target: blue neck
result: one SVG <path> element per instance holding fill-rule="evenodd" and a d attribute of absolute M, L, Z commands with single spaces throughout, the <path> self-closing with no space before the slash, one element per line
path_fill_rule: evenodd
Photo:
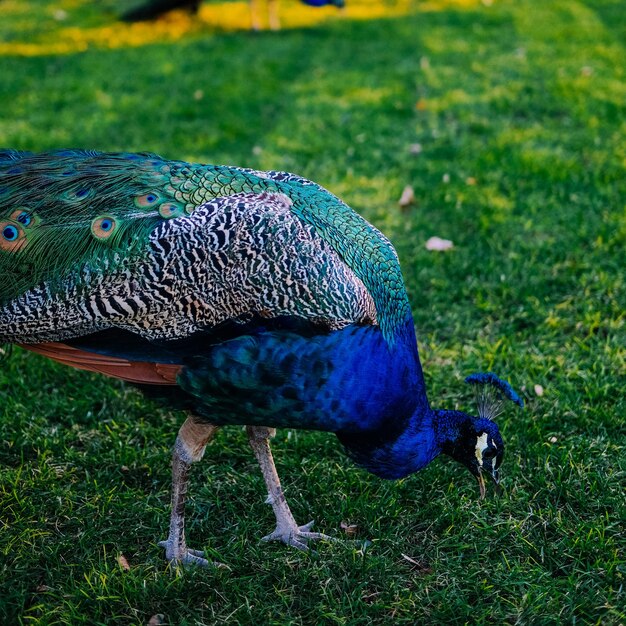
<path fill-rule="evenodd" d="M 343 433 L 369 434 L 373 431 L 385 432 L 388 436 L 397 435 L 407 427 L 412 415 L 426 415 L 430 412 L 423 375 L 420 363 L 412 317 L 399 328 L 392 344 L 388 343 L 379 328 L 362 328 L 356 331 L 349 340 L 342 338 L 336 352 L 334 380 L 328 382 L 337 390 L 337 396 L 344 398 L 345 406 L 344 418 L 340 427 L 332 430 Z"/>
<path fill-rule="evenodd" d="M 336 434 L 356 462 L 378 476 L 390 479 L 401 478 L 424 467 L 442 451 L 436 432 L 437 413 L 430 408 L 418 352 L 413 323 L 411 317 L 401 328 L 392 347 L 381 339 L 381 346 L 369 345 L 369 352 L 376 355 L 375 360 L 379 365 L 386 350 L 388 363 L 403 364 L 404 372 L 397 371 L 397 364 L 388 371 L 381 370 L 380 375 L 389 396 L 402 398 L 404 402 L 394 405 L 391 411 L 380 411 L 377 419 L 368 430 L 359 432 L 343 429 Z"/>
<path fill-rule="evenodd" d="M 443 452 L 447 452 L 448 447 L 456 441 L 462 436 L 464 427 L 468 425 L 470 421 L 470 417 L 463 412 L 451 410 L 434 410 L 435 417 L 434 424 L 436 440 L 439 442 Z"/>
<path fill-rule="evenodd" d="M 346 436 L 339 434 L 338 436 L 355 462 L 381 478 L 390 479 L 402 478 L 423 468 L 442 451 L 435 439 L 433 424 L 434 413 L 429 409 L 425 412 L 416 411 L 410 418 L 408 425 L 399 433 L 390 434 L 381 430 L 378 436 L 371 433 L 365 435 Z"/>
<path fill-rule="evenodd" d="M 358 464 L 380 477 L 388 479 L 402 478 L 423 468 L 442 452 L 455 457 L 456 446 L 466 440 L 466 430 L 473 427 L 472 417 L 458 411 L 434 410 L 419 404 L 408 421 L 407 425 L 399 432 L 394 433 L 383 429 L 377 434 L 371 433 L 353 436 L 338 436 L 349 453 Z"/>

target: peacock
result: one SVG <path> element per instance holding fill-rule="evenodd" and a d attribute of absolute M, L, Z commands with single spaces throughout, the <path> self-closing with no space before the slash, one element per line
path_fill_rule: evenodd
<path fill-rule="evenodd" d="M 121 16 L 123 21 L 132 22 L 156 19 L 161 15 L 170 11 L 178 9 L 186 11 L 192 14 L 198 13 L 202 0 L 150 0 L 150 1 L 128 10 Z"/>
<path fill-rule="evenodd" d="M 328 536 L 296 523 L 283 493 L 269 443 L 277 427 L 334 432 L 355 463 L 383 479 L 397 479 L 418 471 L 443 452 L 463 464 L 477 480 L 484 499 L 486 476 L 498 487 L 504 444 L 495 420 L 507 399 L 521 406 L 523 402 L 509 384 L 490 372 L 468 376 L 478 395 L 478 416 L 429 406 L 411 311 L 396 252 L 386 237 L 324 187 L 291 173 L 170 161 L 149 153 L 129 154 L 70 149 L 37 154 L 7 150 L 0 152 L 0 343 L 13 344 L 76 368 L 93 371 L 127 381 L 188 415 L 175 440 L 172 463 L 172 511 L 168 538 L 161 544 L 170 563 L 208 565 L 203 553 L 186 547 L 184 512 L 188 473 L 220 426 L 245 425 L 252 450 L 260 466 L 276 519 L 276 529 L 263 539 L 281 541 L 301 550 Z"/>
<path fill-rule="evenodd" d="M 125 12 L 122 16 L 123 21 L 131 22 L 155 19 L 167 12 L 177 9 L 181 9 L 193 14 L 198 13 L 202 0 L 150 0 L 148 2 Z M 267 4 L 270 29 L 275 30 L 280 30 L 280 21 L 278 7 L 278 0 L 267 0 Z M 299 0 L 304 4 L 312 7 L 335 6 L 342 9 L 345 4 L 344 0 Z M 256 31 L 261 29 L 258 6 L 259 0 L 249 0 L 252 29 Z"/>

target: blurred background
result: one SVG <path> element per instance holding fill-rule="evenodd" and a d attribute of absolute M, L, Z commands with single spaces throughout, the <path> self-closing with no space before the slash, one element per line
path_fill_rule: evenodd
<path fill-rule="evenodd" d="M 113 0 L 0 0 L 0 146 L 33 151 L 66 148 L 155 152 L 167 158 L 297 172 L 326 186 L 382 230 L 398 249 L 414 314 L 429 394 L 443 405 L 470 410 L 474 402 L 462 378 L 473 371 L 505 372 L 526 398 L 527 410 L 499 418 L 508 453 L 503 467 L 507 496 L 478 504 L 475 485 L 462 470 L 440 460 L 414 477 L 393 484 L 365 474 L 347 460 L 332 435 L 280 432 L 274 445 L 278 468 L 298 520 L 316 519 L 320 530 L 341 536 L 343 523 L 376 542 L 366 554 L 342 546 L 321 547 L 318 558 L 268 547 L 257 540 L 272 528 L 271 508 L 263 505 L 264 488 L 242 432 L 235 429 L 221 434 L 194 471 L 194 497 L 188 508 L 190 542 L 231 566 L 231 573 L 208 571 L 169 576 L 156 543 L 168 526 L 169 450 L 182 417 L 153 406 L 128 386 L 87 373 L 72 371 L 16 349 L 0 368 L 0 624 L 61 624 L 166 623 L 177 624 L 418 624 L 422 623 L 623 624 L 625 616 L 626 353 L 624 263 L 626 236 L 626 10 L 618 0 L 346 0 L 345 8 L 307 6 L 294 0 L 279 0 L 280 30 L 272 30 L 266 3 L 259 1 L 260 30 L 254 32 L 248 2 L 205 2 L 135 22 L 120 19 L 150 2 Z M 447 240 L 446 250 L 429 249 L 432 236 Z"/>

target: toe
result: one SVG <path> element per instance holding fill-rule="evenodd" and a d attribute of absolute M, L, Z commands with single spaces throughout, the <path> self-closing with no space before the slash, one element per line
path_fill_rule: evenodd
<path fill-rule="evenodd" d="M 179 563 L 186 567 L 188 566 L 197 567 L 207 567 L 211 564 L 208 560 L 194 554 L 192 553 L 195 551 L 189 551 L 179 559 L 175 563 Z"/>
<path fill-rule="evenodd" d="M 292 536 L 285 543 L 301 551 L 306 552 L 310 551 L 310 548 L 303 542 L 296 538 L 297 537 Z"/>
<path fill-rule="evenodd" d="M 210 566 L 222 569 L 230 569 L 227 565 L 217 562 L 210 561 L 204 558 L 204 552 L 200 550 L 189 549 L 183 546 L 174 546 L 170 540 L 159 541 L 158 546 L 165 549 L 165 559 L 173 566 L 209 567 Z"/>
<path fill-rule="evenodd" d="M 314 532 L 299 532 L 297 537 L 307 540 L 314 540 L 335 541 L 339 541 L 335 538 L 322 533 Z"/>
<path fill-rule="evenodd" d="M 203 557 L 204 555 L 204 551 L 191 549 L 189 549 L 187 550 L 188 554 L 189 554 L 196 557 Z"/>

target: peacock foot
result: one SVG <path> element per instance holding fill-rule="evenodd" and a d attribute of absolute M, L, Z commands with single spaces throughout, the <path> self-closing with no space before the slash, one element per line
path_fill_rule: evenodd
<path fill-rule="evenodd" d="M 204 558 L 204 551 L 190 549 L 183 545 L 177 544 L 169 539 L 158 543 L 159 547 L 165 548 L 165 557 L 168 562 L 173 565 L 186 567 L 190 566 L 201 567 L 214 567 L 222 569 L 230 569 L 227 565 L 217 562 L 210 561 Z"/>
<path fill-rule="evenodd" d="M 275 531 L 261 539 L 264 541 L 281 541 L 287 545 L 291 546 L 303 551 L 307 551 L 310 549 L 306 542 L 319 540 L 326 541 L 339 541 L 339 540 L 326 534 L 310 531 L 314 524 L 314 520 L 308 523 L 299 527 L 295 523 L 287 525 L 278 525 Z"/>

